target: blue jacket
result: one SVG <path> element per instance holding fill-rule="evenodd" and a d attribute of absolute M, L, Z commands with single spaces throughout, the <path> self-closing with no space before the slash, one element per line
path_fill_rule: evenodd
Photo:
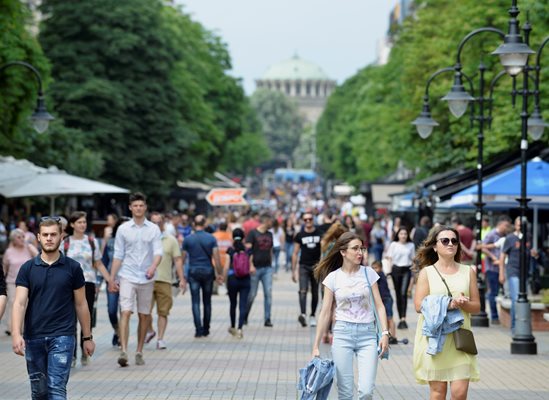
<path fill-rule="evenodd" d="M 332 360 L 326 360 L 316 357 L 308 363 L 306 367 L 299 370 L 299 381 L 297 387 L 298 390 L 303 390 L 301 400 L 326 400 L 329 394 L 335 372 L 335 367 Z"/>
<path fill-rule="evenodd" d="M 421 311 L 424 317 L 424 322 L 422 331 L 423 335 L 428 337 L 428 345 L 427 354 L 434 355 L 442 351 L 447 334 L 451 333 L 459 329 L 463 323 L 464 318 L 460 310 L 448 310 L 448 306 L 451 300 L 450 296 L 442 295 L 428 295 L 423 300 L 421 306 Z"/>

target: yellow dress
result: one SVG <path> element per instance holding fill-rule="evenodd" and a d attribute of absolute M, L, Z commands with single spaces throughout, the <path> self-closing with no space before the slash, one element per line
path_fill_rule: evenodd
<path fill-rule="evenodd" d="M 476 356 L 460 351 L 456 349 L 452 334 L 447 335 L 442 351 L 434 356 L 427 354 L 428 338 L 422 334 L 424 319 L 421 313 L 418 320 L 414 344 L 413 362 L 416 381 L 421 384 L 426 384 L 430 381 L 439 381 L 448 382 L 467 379 L 473 382 L 479 380 L 479 370 Z M 442 274 L 453 296 L 457 296 L 463 293 L 469 297 L 470 267 L 459 263 L 459 271 L 453 275 Z M 434 267 L 429 265 L 426 269 L 431 295 L 447 295 L 447 289 Z M 464 318 L 463 328 L 471 329 L 471 318 L 469 313 L 463 312 Z"/>

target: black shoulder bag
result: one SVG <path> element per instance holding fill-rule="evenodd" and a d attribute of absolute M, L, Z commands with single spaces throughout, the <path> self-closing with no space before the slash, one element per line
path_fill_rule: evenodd
<path fill-rule="evenodd" d="M 460 328 L 453 332 L 453 336 L 456 348 L 456 349 L 467 353 L 473 355 L 477 355 L 478 353 L 476 345 L 472 331 L 464 328 Z M 446 282 L 434 264 L 433 267 L 445 285 L 448 292 L 448 296 L 452 299 L 452 295 Z"/>

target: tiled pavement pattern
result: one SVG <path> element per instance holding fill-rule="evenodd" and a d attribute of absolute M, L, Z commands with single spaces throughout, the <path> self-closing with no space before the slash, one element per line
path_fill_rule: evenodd
<path fill-rule="evenodd" d="M 241 341 L 228 334 L 228 300 L 226 296 L 214 296 L 211 336 L 195 340 L 191 312 L 189 292 L 175 299 L 166 337 L 168 350 L 155 350 L 155 339 L 145 347 L 145 366 L 135 366 L 134 359 L 136 316 L 132 317 L 132 335 L 130 341 L 130 367 L 120 368 L 116 362 L 118 351 L 111 347 L 111 330 L 108 322 L 104 292 L 99 296 L 98 327 L 94 330 L 97 346 L 96 352 L 89 366 L 83 367 L 78 363 L 71 375 L 68 391 L 71 399 L 298 399 L 296 388 L 297 370 L 309 360 L 313 329 L 301 327 L 297 321 L 298 311 L 297 285 L 291 282 L 290 274 L 281 271 L 274 283 L 272 328 L 264 328 L 261 288 Z M 475 328 L 475 334 L 480 354 L 481 381 L 471 385 L 469 399 L 520 400 L 549 399 L 549 332 L 535 333 L 538 345 L 538 356 L 510 355 L 510 333 L 502 327 Z M 391 346 L 391 360 L 382 362 L 378 370 L 376 399 L 428 399 L 428 388 L 415 383 L 412 371 L 412 344 Z M 30 391 L 24 359 L 11 353 L 11 340 L 1 332 L 0 337 L 0 400 L 30 399 Z M 410 330 L 398 332 L 402 339 L 404 332 L 412 342 L 415 329 L 415 317 L 410 305 Z M 330 398 L 337 399 L 334 389 Z"/>

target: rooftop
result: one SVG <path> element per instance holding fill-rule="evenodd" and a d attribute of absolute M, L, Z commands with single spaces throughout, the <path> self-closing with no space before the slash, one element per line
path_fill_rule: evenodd
<path fill-rule="evenodd" d="M 294 55 L 292 58 L 273 65 L 269 67 L 263 76 L 261 80 L 331 80 L 321 68 L 315 64 L 305 60 L 301 59 L 298 55 Z"/>

